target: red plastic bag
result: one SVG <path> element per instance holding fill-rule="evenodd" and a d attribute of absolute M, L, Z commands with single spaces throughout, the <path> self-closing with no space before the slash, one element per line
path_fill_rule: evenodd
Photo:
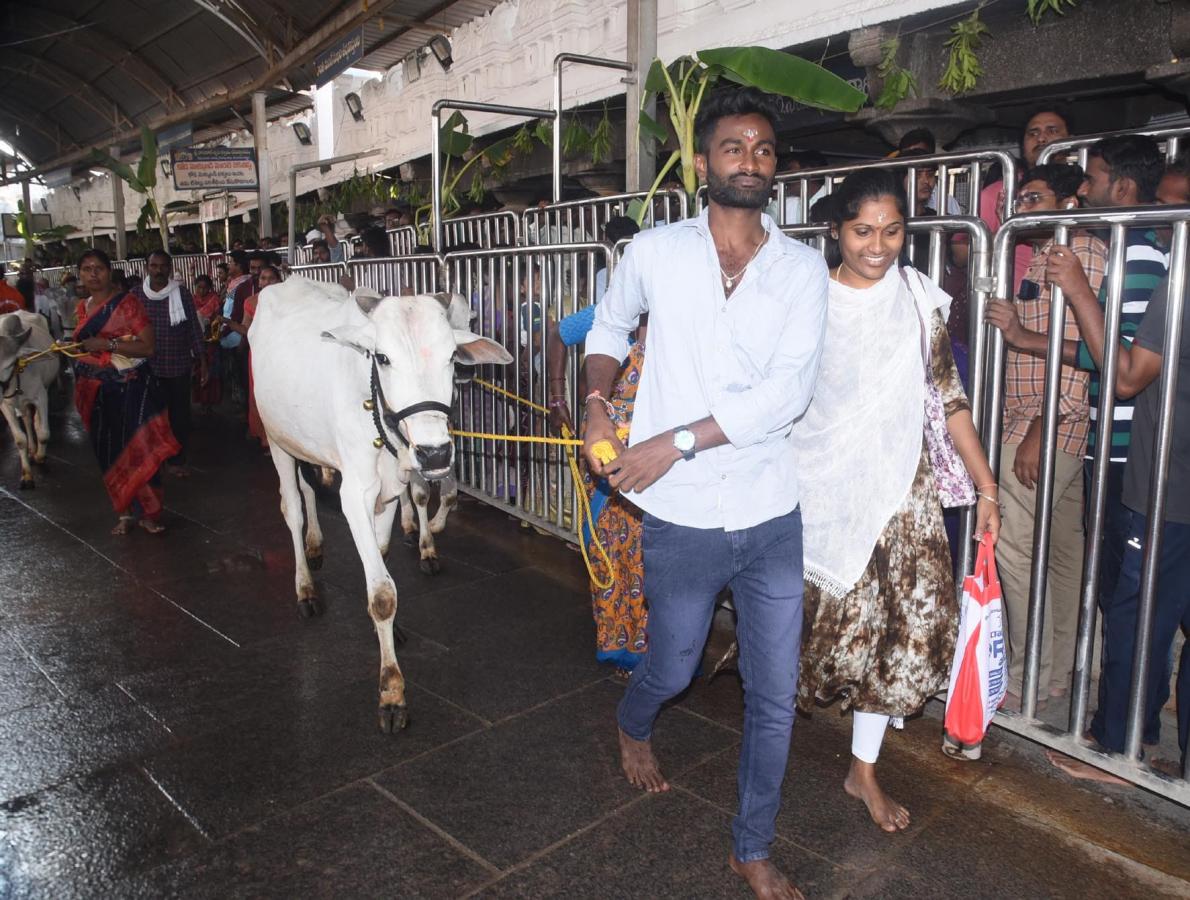
<path fill-rule="evenodd" d="M 952 667 L 944 721 L 945 730 L 944 751 L 951 755 L 959 755 L 975 759 L 979 757 L 978 749 L 994 713 L 1002 703 L 1007 689 L 1008 665 L 1003 621 L 1002 592 L 996 569 L 993 548 L 989 534 L 981 540 L 973 574 L 964 579 L 959 633 Z"/>

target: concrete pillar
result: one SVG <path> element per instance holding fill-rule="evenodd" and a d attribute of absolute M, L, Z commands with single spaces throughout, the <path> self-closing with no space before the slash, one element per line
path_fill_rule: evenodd
<path fill-rule="evenodd" d="M 27 229 L 28 233 L 25 244 L 24 256 L 28 258 L 32 258 L 34 254 L 34 243 L 32 239 L 33 227 L 33 211 L 31 205 L 30 181 L 27 179 L 21 181 L 23 207 L 25 211 Z"/>
<path fill-rule="evenodd" d="M 626 190 L 630 192 L 647 190 L 656 176 L 656 158 L 655 145 L 650 141 L 648 146 L 643 146 L 640 140 L 639 115 L 645 80 L 650 67 L 657 54 L 657 0 L 629 0 L 627 8 L 627 58 L 634 66 L 634 76 L 626 90 Z M 645 109 L 651 116 L 656 116 L 656 103 L 652 101 Z"/>
<path fill-rule="evenodd" d="M 271 193 L 269 177 L 269 168 L 266 109 L 265 105 L 266 95 L 262 90 L 253 93 L 252 103 L 253 107 L 253 129 L 257 161 L 258 181 L 258 209 L 260 220 L 259 237 L 272 237 L 271 206 Z"/>
<path fill-rule="evenodd" d="M 123 189 L 124 185 L 122 180 L 113 171 L 110 175 L 112 183 L 112 194 L 116 249 L 116 259 L 127 259 L 126 232 Z M 119 160 L 120 146 L 114 146 L 109 149 L 110 154 L 114 159 Z"/>

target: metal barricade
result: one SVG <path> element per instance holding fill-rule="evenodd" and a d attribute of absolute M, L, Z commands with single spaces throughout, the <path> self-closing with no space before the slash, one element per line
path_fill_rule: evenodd
<path fill-rule="evenodd" d="M 449 250 L 462 244 L 475 244 L 482 248 L 505 247 L 515 246 L 521 242 L 520 218 L 512 211 L 499 211 L 463 217 L 444 219 L 443 224 L 444 249 Z"/>
<path fill-rule="evenodd" d="M 596 268 L 612 264 L 612 249 L 603 243 L 589 243 L 454 252 L 445 254 L 446 287 L 468 298 L 473 312 L 472 331 L 501 343 L 514 358 L 509 366 L 493 366 L 481 372 L 482 377 L 511 394 L 547 408 L 551 397 L 546 370 L 547 353 L 551 350 L 549 320 L 555 321 L 594 302 Z M 580 527 L 576 491 L 583 488 L 572 483 L 566 448 L 545 444 L 462 437 L 456 439 L 456 467 L 460 488 L 550 532 L 574 542 Z M 479 433 L 543 438 L 551 435 L 546 414 L 471 381 L 460 386 L 455 421 L 457 429 Z M 573 354 L 568 360 L 565 396 L 572 410 L 578 410 L 577 386 L 579 359 Z"/>
<path fill-rule="evenodd" d="M 386 258 L 370 258 L 354 259 L 347 264 L 347 273 L 357 286 L 369 287 L 384 296 L 394 296 L 433 293 L 439 290 L 442 261 L 436 254 L 413 254 Z"/>
<path fill-rule="evenodd" d="M 601 240 L 607 221 L 612 217 L 629 215 L 629 210 L 634 201 L 644 201 L 648 192 L 634 192 L 551 204 L 544 207 L 531 207 L 522 214 L 521 234 L 527 245 L 562 244 Z M 645 212 L 642 226 L 647 227 L 678 221 L 688 216 L 688 200 L 684 190 L 674 189 L 656 192 Z"/>
<path fill-rule="evenodd" d="M 188 288 L 192 288 L 196 277 L 201 274 L 211 276 L 213 275 L 213 265 L 208 254 L 180 254 L 172 257 L 173 274 Z"/>
<path fill-rule="evenodd" d="M 862 163 L 806 169 L 795 173 L 779 175 L 774 179 L 774 200 L 779 225 L 785 226 L 808 222 L 816 196 L 810 189 L 813 183 L 821 181 L 827 197 L 845 177 L 853 172 L 869 169 L 905 170 L 908 184 L 914 184 L 918 171 L 928 170 L 934 172 L 939 189 L 938 194 L 945 201 L 954 200 L 965 216 L 979 216 L 980 195 L 986 185 L 985 168 L 998 163 L 1003 184 L 1016 184 L 1017 162 L 1012 155 L 1004 151 L 987 150 L 965 153 L 949 153 L 871 161 Z M 1002 221 L 1011 215 L 1014 198 L 1013 191 L 1005 191 L 999 217 Z M 706 189 L 704 184 L 696 193 L 696 209 L 700 212 L 705 207 Z M 915 216 L 917 203 L 915 191 L 907 190 L 910 217 Z M 947 216 L 949 209 L 938 209 L 937 213 Z"/>
<path fill-rule="evenodd" d="M 1078 212 L 1056 211 L 1016 217 L 1005 222 L 993 243 L 997 295 L 1011 295 L 1013 250 L 1020 234 L 1052 231 L 1057 245 L 1067 244 L 1072 230 L 1105 229 L 1110 236 L 1101 384 L 1096 427 L 1096 446 L 1086 519 L 1088 531 L 1083 569 L 1070 712 L 1066 731 L 1038 720 L 1038 696 L 1052 520 L 1049 514 L 1054 490 L 1064 329 L 1051 327 L 1045 373 L 1045 399 L 1042 416 L 1042 442 L 1028 602 L 1028 618 L 1021 714 L 997 713 L 997 724 L 1147 788 L 1184 805 L 1190 805 L 1190 771 L 1183 771 L 1183 780 L 1172 780 L 1140 761 L 1148 666 L 1155 649 L 1151 645 L 1164 507 L 1169 488 L 1168 470 L 1180 341 L 1185 289 L 1190 207 L 1164 206 Z M 1104 539 L 1113 414 L 1115 409 L 1123 289 L 1128 229 L 1171 226 L 1173 235 L 1159 409 L 1141 576 L 1124 754 L 1104 753 L 1082 737 L 1090 705 L 1091 678 Z M 987 345 L 989 350 L 987 421 L 983 437 L 994 472 L 999 467 L 1006 353 L 1002 334 L 993 328 Z M 1067 301 L 1056 285 L 1051 292 L 1049 322 L 1064 322 Z"/>
<path fill-rule="evenodd" d="M 412 226 L 403 226 L 392 229 L 388 229 L 386 233 L 389 243 L 390 255 L 395 257 L 413 255 L 416 251 L 418 244 L 418 237 L 417 230 Z"/>
<path fill-rule="evenodd" d="M 50 283 L 51 287 L 57 287 L 61 285 L 61 280 L 65 275 L 69 274 L 77 276 L 77 267 L 72 265 L 42 268 L 38 270 L 40 276 L 45 277 Z"/>
<path fill-rule="evenodd" d="M 122 272 L 128 277 L 143 279 L 147 274 L 147 260 L 142 258 L 137 259 L 125 260 L 112 260 L 112 268 Z"/>
<path fill-rule="evenodd" d="M 1087 169 L 1089 148 L 1098 141 L 1108 138 L 1136 135 L 1150 136 L 1165 146 L 1166 162 L 1172 162 L 1178 155 L 1182 145 L 1182 139 L 1190 134 L 1190 126 L 1146 129 L 1132 129 L 1079 136 L 1054 141 L 1043 147 L 1038 157 L 1038 165 L 1050 163 L 1055 156 L 1064 156 L 1072 150 L 1077 151 L 1076 160 L 1083 170 Z"/>
<path fill-rule="evenodd" d="M 314 281 L 332 284 L 338 284 L 347 272 L 345 264 L 341 263 L 318 263 L 320 264 L 299 265 L 291 267 L 291 272 Z"/>

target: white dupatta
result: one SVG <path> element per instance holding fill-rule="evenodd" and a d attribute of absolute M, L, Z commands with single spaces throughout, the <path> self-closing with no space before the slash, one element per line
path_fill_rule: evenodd
<path fill-rule="evenodd" d="M 852 590 L 867 567 L 878 538 L 911 489 L 921 456 L 924 436 L 925 377 L 921 320 L 929 323 L 933 309 L 946 308 L 951 298 L 929 281 L 893 265 L 878 284 L 858 290 L 831 280 L 822 362 L 813 399 L 801 420 L 793 427 L 792 438 L 798 457 L 798 475 L 804 534 L 805 579 L 831 595 L 842 596 Z"/>

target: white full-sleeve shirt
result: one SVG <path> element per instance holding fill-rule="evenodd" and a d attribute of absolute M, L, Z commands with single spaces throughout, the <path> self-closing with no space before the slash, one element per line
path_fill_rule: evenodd
<path fill-rule="evenodd" d="M 586 341 L 586 352 L 625 359 L 629 336 L 642 313 L 649 313 L 645 360 L 635 401 L 629 443 L 633 444 L 712 415 L 730 443 L 698 452 L 692 461 L 678 460 L 664 476 L 647 489 L 627 495 L 643 510 L 665 521 L 689 527 L 740 530 L 792 512 L 799 502 L 796 456 L 789 439 L 792 423 L 804 413 L 813 393 L 825 329 L 828 287 L 828 270 L 821 254 L 782 234 L 767 214 L 761 217 L 769 238 L 727 299 L 722 286 L 718 258 L 705 211 L 699 217 L 639 233 L 627 248 L 596 311 L 595 323 Z"/>

